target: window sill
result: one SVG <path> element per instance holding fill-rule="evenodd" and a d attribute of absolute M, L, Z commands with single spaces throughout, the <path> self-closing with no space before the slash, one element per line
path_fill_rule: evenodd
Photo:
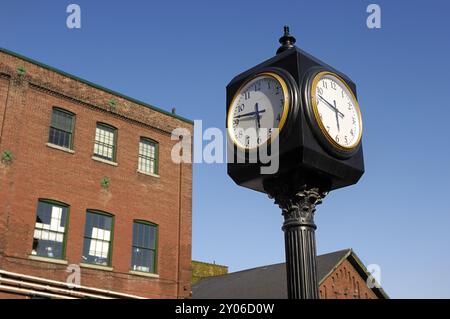
<path fill-rule="evenodd" d="M 113 267 L 99 265 L 83 263 L 79 263 L 80 267 L 84 268 L 88 268 L 93 269 L 107 271 L 113 271 Z"/>
<path fill-rule="evenodd" d="M 130 274 L 140 276 L 154 278 L 159 278 L 159 274 L 150 273 L 146 272 L 130 270 L 129 272 Z"/>
<path fill-rule="evenodd" d="M 96 161 L 100 162 L 114 166 L 118 167 L 118 163 L 116 162 L 115 162 L 108 160 L 97 157 L 95 156 L 96 155 L 92 156 L 92 159 Z"/>
<path fill-rule="evenodd" d="M 151 176 L 156 178 L 160 178 L 160 175 L 146 172 L 139 170 L 137 170 L 137 172 L 144 175 Z"/>
<path fill-rule="evenodd" d="M 30 255 L 29 254 L 28 259 L 38 261 L 44 262 L 57 264 L 66 265 L 68 264 L 68 261 L 60 259 L 45 257 L 38 256 L 34 255 Z"/>
<path fill-rule="evenodd" d="M 54 144 L 50 143 L 46 143 L 46 145 L 47 147 L 62 151 L 72 154 L 76 153 L 75 152 L 74 150 L 64 147 Z"/>

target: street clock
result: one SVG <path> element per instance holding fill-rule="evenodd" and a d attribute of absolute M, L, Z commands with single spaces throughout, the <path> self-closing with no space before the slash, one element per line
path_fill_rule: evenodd
<path fill-rule="evenodd" d="M 364 172 L 363 153 L 362 147 L 363 125 L 361 112 L 357 98 L 355 83 L 346 75 L 298 48 L 294 45 L 295 39 L 288 32 L 279 40 L 282 44 L 275 56 L 234 77 L 227 86 L 226 120 L 228 154 L 234 157 L 228 159 L 228 174 L 238 184 L 262 192 L 268 192 L 268 187 L 274 179 L 286 178 L 287 182 L 315 185 L 323 190 L 328 191 L 354 184 L 358 181 Z M 279 157 L 279 170 L 274 174 L 261 175 L 261 167 L 268 165 L 259 160 L 255 162 L 243 161 L 239 156 L 255 153 L 262 147 L 269 149 L 269 153 Z M 270 142 L 277 139 L 278 149 L 271 148 Z M 256 134 L 245 134 L 250 131 Z"/>
<path fill-rule="evenodd" d="M 330 191 L 357 183 L 364 172 L 362 143 L 363 127 L 362 117 L 356 93 L 356 85 L 349 77 L 323 62 L 296 47 L 294 38 L 289 33 L 289 27 L 284 27 L 284 35 L 280 39 L 281 46 L 274 57 L 234 77 L 227 86 L 226 120 L 227 132 L 228 175 L 239 185 L 268 194 L 281 209 L 284 220 L 282 228 L 285 240 L 287 293 L 289 299 L 319 299 L 319 282 L 317 274 L 315 233 L 316 227 L 314 220 L 316 207 Z M 278 163 L 277 168 L 269 172 L 262 167 L 267 166 L 267 157 Z"/>

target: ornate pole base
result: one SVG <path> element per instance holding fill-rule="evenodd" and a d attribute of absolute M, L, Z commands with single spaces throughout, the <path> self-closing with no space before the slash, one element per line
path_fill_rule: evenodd
<path fill-rule="evenodd" d="M 269 197 L 274 198 L 276 203 L 282 210 L 284 221 L 282 229 L 285 235 L 285 243 L 288 299 L 319 299 L 318 280 L 316 262 L 316 251 L 314 215 L 316 207 L 327 194 L 316 188 L 309 188 L 304 186 L 295 191 L 281 183 L 276 186 L 270 188 Z"/>

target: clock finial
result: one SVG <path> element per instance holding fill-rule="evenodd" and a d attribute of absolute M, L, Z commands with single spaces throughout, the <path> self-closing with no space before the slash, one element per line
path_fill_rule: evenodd
<path fill-rule="evenodd" d="M 284 26 L 284 35 L 281 37 L 280 37 L 279 41 L 281 45 L 278 49 L 276 53 L 277 54 L 281 53 L 289 49 L 291 49 L 295 47 L 295 43 L 296 41 L 295 37 L 291 36 L 289 32 L 289 26 Z"/>

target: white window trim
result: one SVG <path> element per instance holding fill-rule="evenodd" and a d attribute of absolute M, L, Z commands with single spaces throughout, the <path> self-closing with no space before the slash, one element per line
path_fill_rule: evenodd
<path fill-rule="evenodd" d="M 79 263 L 80 267 L 84 268 L 88 268 L 92 269 L 108 271 L 113 271 L 113 267 L 99 265 L 86 263 Z"/>
<path fill-rule="evenodd" d="M 157 178 L 160 178 L 160 176 L 161 175 L 157 174 L 146 172 L 143 171 L 138 169 L 137 171 L 138 173 L 150 176 Z"/>
<path fill-rule="evenodd" d="M 143 276 L 146 277 L 155 278 L 159 278 L 159 274 L 152 273 L 148 272 L 138 271 L 130 270 L 129 273 L 133 275 Z"/>
<path fill-rule="evenodd" d="M 75 152 L 74 150 L 64 147 L 51 143 L 47 142 L 46 145 L 47 147 L 55 149 L 66 152 L 72 154 L 76 153 Z"/>
<path fill-rule="evenodd" d="M 60 259 L 37 256 L 33 255 L 30 255 L 29 254 L 28 259 L 37 261 L 46 262 L 50 263 L 67 265 L 68 263 L 68 261 Z"/>
<path fill-rule="evenodd" d="M 92 158 L 93 160 L 107 164 L 114 166 L 118 166 L 118 163 L 116 162 L 104 159 L 101 158 L 96 156 L 97 155 L 93 155 Z"/>

